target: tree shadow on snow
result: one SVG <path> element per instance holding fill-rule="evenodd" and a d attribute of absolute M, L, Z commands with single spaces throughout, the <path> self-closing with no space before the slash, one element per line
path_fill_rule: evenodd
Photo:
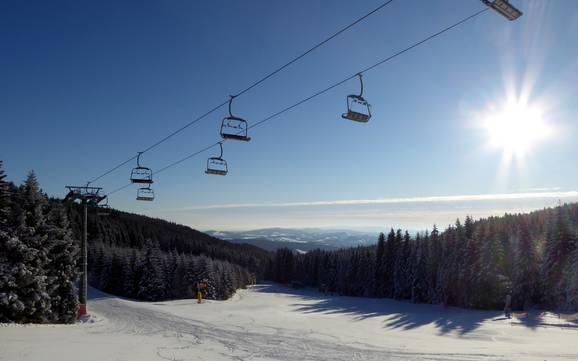
<path fill-rule="evenodd" d="M 271 293 L 283 293 L 301 301 L 293 304 L 296 311 L 309 314 L 317 313 L 322 314 L 341 314 L 350 316 L 357 321 L 377 317 L 384 317 L 384 328 L 409 330 L 425 326 L 432 325 L 442 334 L 453 332 L 463 335 L 475 330 L 486 320 L 495 320 L 503 314 L 498 311 L 488 311 L 470 310 L 426 304 L 416 304 L 405 301 L 397 301 L 391 299 L 338 296 L 326 295 L 312 289 L 294 289 L 279 285 L 269 284 L 255 286 L 254 290 L 258 292 Z"/>

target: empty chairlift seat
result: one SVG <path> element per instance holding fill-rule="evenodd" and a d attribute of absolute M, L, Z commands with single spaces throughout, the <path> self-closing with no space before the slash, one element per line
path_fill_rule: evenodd
<path fill-rule="evenodd" d="M 139 188 L 137 191 L 137 195 L 136 199 L 140 201 L 153 201 L 154 199 L 154 191 L 149 187 L 142 187 L 144 188 Z"/>
<path fill-rule="evenodd" d="M 152 174 L 152 170 L 150 168 L 146 167 L 140 165 L 140 157 L 143 152 L 139 152 L 137 156 L 137 167 L 133 168 L 131 174 L 130 179 L 132 183 L 143 184 L 153 184 Z"/>
<path fill-rule="evenodd" d="M 214 157 L 208 158 L 207 162 L 207 166 L 205 172 L 207 174 L 224 176 L 228 173 L 228 169 L 227 162 L 222 158 L 223 152 L 222 143 L 219 143 L 221 151 L 219 157 Z"/>
<path fill-rule="evenodd" d="M 220 132 L 222 138 L 226 139 L 244 141 L 250 141 L 251 138 L 248 135 L 248 125 L 247 121 L 239 117 L 233 116 L 231 109 L 232 100 L 235 98 L 232 95 L 229 100 L 229 116 L 224 118 L 222 121 Z"/>
<path fill-rule="evenodd" d="M 363 86 L 362 75 L 358 73 L 359 81 L 360 79 L 361 90 L 359 95 L 352 94 L 347 96 L 347 113 L 342 114 L 342 118 L 358 122 L 367 123 L 371 117 L 371 113 L 370 109 L 371 105 L 363 98 Z"/>
<path fill-rule="evenodd" d="M 523 13 L 511 4 L 510 4 L 508 0 L 481 0 L 484 4 L 491 8 L 507 19 L 511 21 L 515 20 L 520 17 Z"/>

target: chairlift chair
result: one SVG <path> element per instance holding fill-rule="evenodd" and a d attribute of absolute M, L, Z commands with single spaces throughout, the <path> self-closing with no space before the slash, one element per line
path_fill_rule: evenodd
<path fill-rule="evenodd" d="M 360 72 L 357 77 L 359 77 L 361 90 L 359 95 L 352 94 L 347 96 L 347 113 L 342 114 L 342 118 L 358 122 L 367 123 L 371 117 L 371 112 L 370 108 L 371 106 L 363 97 L 363 85 L 362 76 Z"/>
<path fill-rule="evenodd" d="M 515 20 L 520 17 L 523 13 L 511 4 L 510 4 L 508 0 L 481 0 L 484 4 L 491 8 L 507 19 L 511 21 Z"/>
<path fill-rule="evenodd" d="M 143 152 L 139 152 L 137 158 L 137 167 L 133 168 L 132 170 L 130 179 L 132 183 L 143 184 L 149 184 L 149 185 L 153 183 L 152 176 L 152 171 L 150 168 L 146 167 L 140 165 L 140 156 Z"/>
<path fill-rule="evenodd" d="M 223 150 L 222 143 L 219 143 L 220 147 L 220 157 L 214 157 L 208 158 L 207 163 L 207 167 L 205 173 L 207 174 L 218 175 L 225 176 L 228 172 L 227 162 L 222 158 Z"/>
<path fill-rule="evenodd" d="M 232 114 L 231 107 L 232 101 L 234 98 L 234 96 L 230 96 L 229 103 L 229 116 L 224 118 L 222 121 L 220 132 L 222 138 L 227 139 L 243 141 L 250 141 L 251 137 L 248 137 L 248 125 L 247 121 L 241 118 L 237 117 Z"/>
<path fill-rule="evenodd" d="M 137 191 L 137 195 L 136 200 L 143 201 L 153 201 L 154 199 L 154 191 L 150 188 L 150 184 L 148 187 L 143 187 L 138 189 Z"/>

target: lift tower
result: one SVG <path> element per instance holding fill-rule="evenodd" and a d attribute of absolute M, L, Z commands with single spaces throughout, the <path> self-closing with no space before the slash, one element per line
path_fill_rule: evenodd
<path fill-rule="evenodd" d="M 102 188 L 98 187 L 91 187 L 87 184 L 86 186 L 66 186 L 68 192 L 65 198 L 65 201 L 79 201 L 83 208 L 82 223 L 82 228 L 81 249 L 80 260 L 81 272 L 79 286 L 79 310 L 78 317 L 83 316 L 87 314 L 87 240 L 87 229 L 88 207 L 97 207 L 101 201 L 108 197 L 99 194 Z"/>

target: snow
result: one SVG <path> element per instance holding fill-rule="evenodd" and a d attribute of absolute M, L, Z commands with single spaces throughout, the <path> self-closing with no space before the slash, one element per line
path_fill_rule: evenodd
<path fill-rule="evenodd" d="M 90 361 L 112 360 L 116 361 L 203 360 L 459 360 L 578 360 L 578 322 L 560 318 L 556 315 L 536 313 L 508 320 L 499 312 L 477 311 L 407 303 L 390 300 L 327 296 L 312 290 L 295 290 L 277 285 L 258 285 L 245 290 L 239 290 L 232 299 L 225 301 L 208 301 L 200 306 L 193 300 L 159 302 L 140 302 L 122 299 L 92 290 L 89 305 L 90 317 L 74 325 L 1 325 L 0 330 L 0 360 L 21 361 L 25 360 Z"/>

